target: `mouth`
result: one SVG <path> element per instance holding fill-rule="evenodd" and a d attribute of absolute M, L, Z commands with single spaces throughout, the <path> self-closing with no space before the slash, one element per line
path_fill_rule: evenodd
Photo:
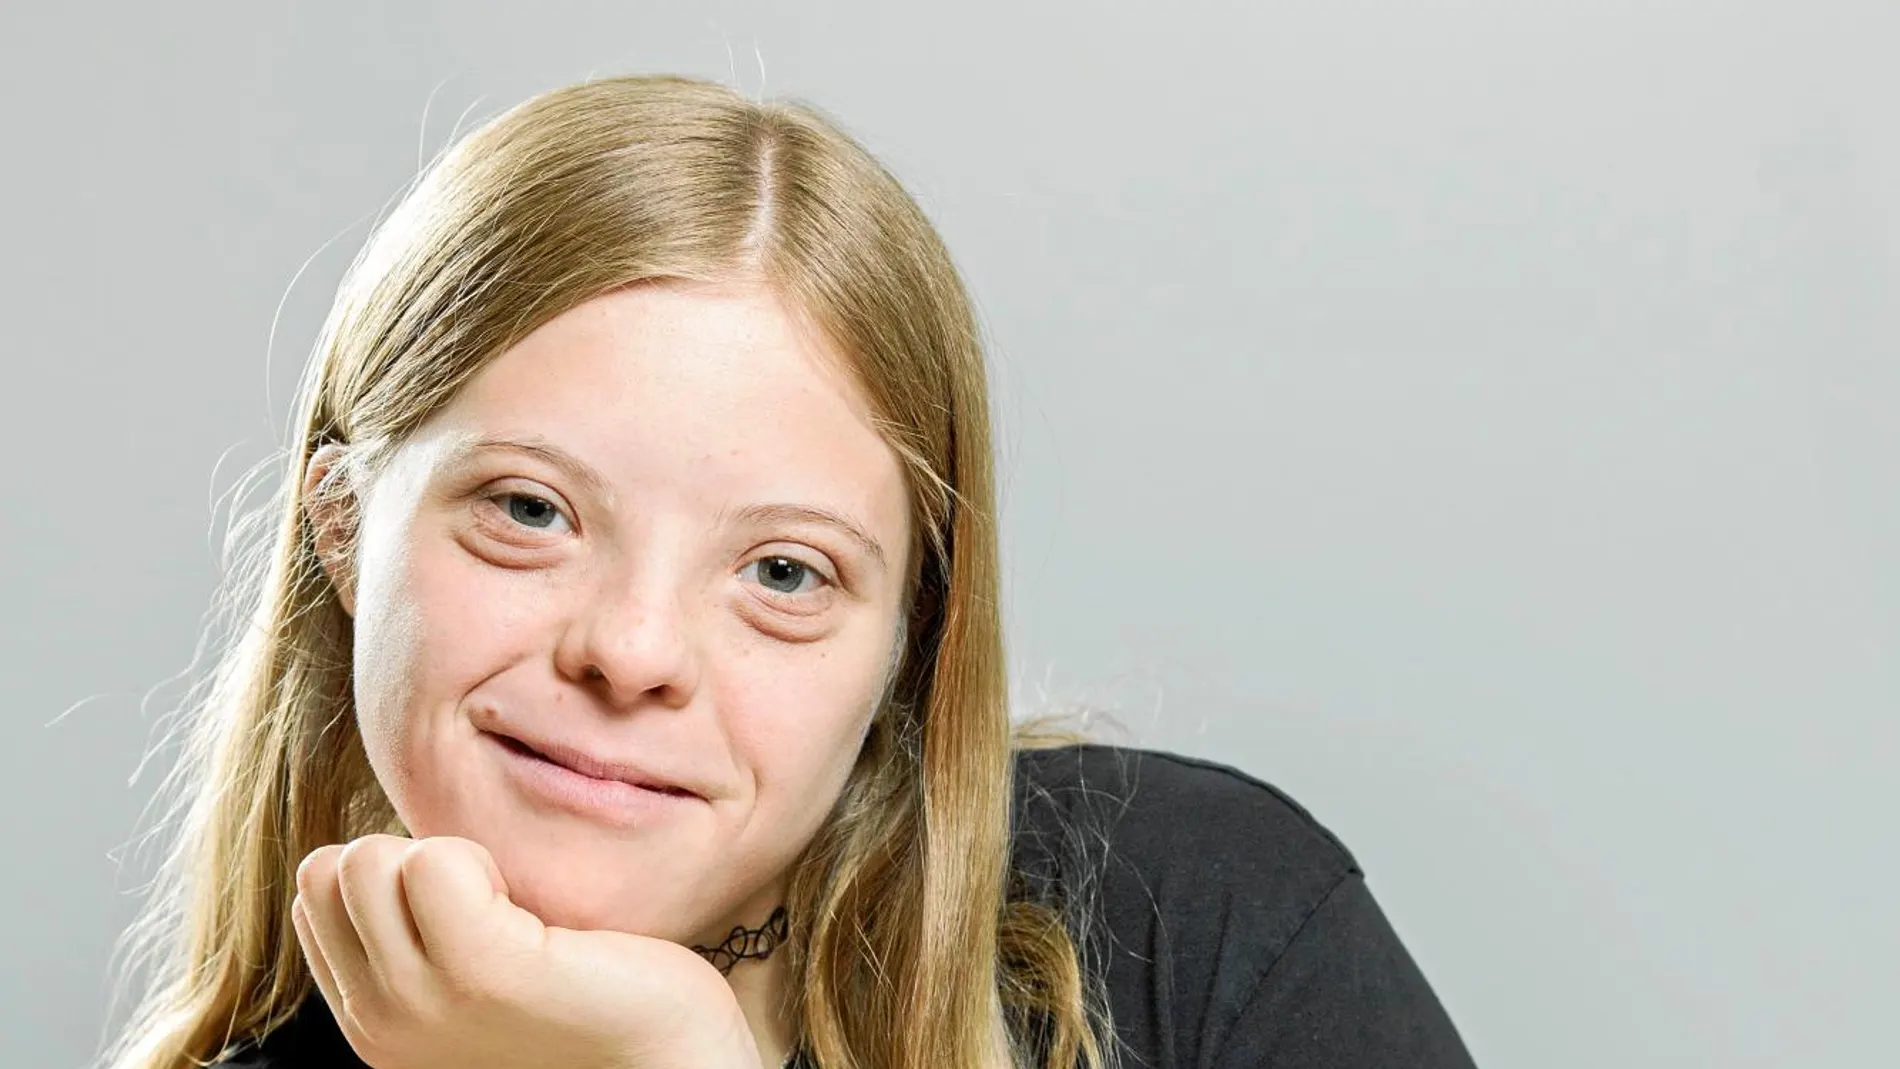
<path fill-rule="evenodd" d="M 484 733 L 508 752 L 520 759 L 556 769 L 597 784 L 622 789 L 631 788 L 659 796 L 687 800 L 703 800 L 703 796 L 690 789 L 628 765 L 605 761 L 573 749 L 555 744 L 540 742 L 531 743 L 516 737 L 490 731 Z"/>

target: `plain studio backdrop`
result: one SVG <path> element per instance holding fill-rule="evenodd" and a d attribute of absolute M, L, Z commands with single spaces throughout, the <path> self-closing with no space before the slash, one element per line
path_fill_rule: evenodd
<path fill-rule="evenodd" d="M 1292 792 L 1355 849 L 1399 930 L 1487 1068 L 1890 1065 L 1897 965 L 1900 546 L 1900 302 L 1900 4 L 1705 0 L 1090 4 L 329 3 L 12 4 L 0 18 L 4 481 L 13 508 L 0 530 L 5 597 L 0 782 L 7 878 L 0 888 L 0 1065 L 77 1069 L 110 1023 L 111 952 L 152 859 L 129 846 L 168 759 L 162 750 L 134 777 L 182 686 L 216 577 L 221 498 L 280 442 L 292 390 L 338 279 L 380 210 L 452 136 L 535 92 L 596 74 L 669 71 L 715 76 L 751 95 L 800 95 L 833 112 L 916 191 L 966 272 L 990 340 L 1001 448 L 1009 643 L 1025 708 L 1084 702 L 1115 710 L 1130 741 L 1230 761 Z"/>

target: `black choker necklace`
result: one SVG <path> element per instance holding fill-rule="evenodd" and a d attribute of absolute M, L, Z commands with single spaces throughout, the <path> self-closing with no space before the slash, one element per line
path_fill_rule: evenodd
<path fill-rule="evenodd" d="M 742 960 L 762 960 L 768 957 L 788 935 L 788 919 L 785 907 L 779 906 L 758 929 L 736 925 L 718 947 L 694 946 L 690 948 L 705 958 L 723 974 L 727 974 Z"/>

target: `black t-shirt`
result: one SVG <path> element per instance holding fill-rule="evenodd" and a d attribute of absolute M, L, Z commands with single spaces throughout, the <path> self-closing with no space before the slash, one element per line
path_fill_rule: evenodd
<path fill-rule="evenodd" d="M 1220 764 L 1152 751 L 1089 745 L 1023 752 L 1017 758 L 1013 865 L 1018 891 L 1063 907 L 1082 933 L 1086 969 L 1104 983 L 1124 1066 L 1128 1069 L 1468 1069 L 1473 1065 L 1451 1021 L 1373 899 L 1353 855 L 1298 804 L 1267 784 Z M 289 1023 L 224 1063 L 232 1069 L 356 1069 L 360 1066 L 319 995 L 314 994 Z"/>

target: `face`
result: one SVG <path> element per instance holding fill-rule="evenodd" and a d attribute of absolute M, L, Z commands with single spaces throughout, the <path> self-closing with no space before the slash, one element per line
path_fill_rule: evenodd
<path fill-rule="evenodd" d="M 840 359 L 762 287 L 644 283 L 591 301 L 551 321 L 491 363 L 393 455 L 361 497 L 357 548 L 344 598 L 355 620 L 355 703 L 364 743 L 378 778 L 412 836 L 457 835 L 480 841 L 495 857 L 516 902 L 555 926 L 627 931 L 713 945 L 736 923 L 757 924 L 782 897 L 787 873 L 839 797 L 892 668 L 909 543 L 907 498 L 899 461 L 877 432 Z"/>

